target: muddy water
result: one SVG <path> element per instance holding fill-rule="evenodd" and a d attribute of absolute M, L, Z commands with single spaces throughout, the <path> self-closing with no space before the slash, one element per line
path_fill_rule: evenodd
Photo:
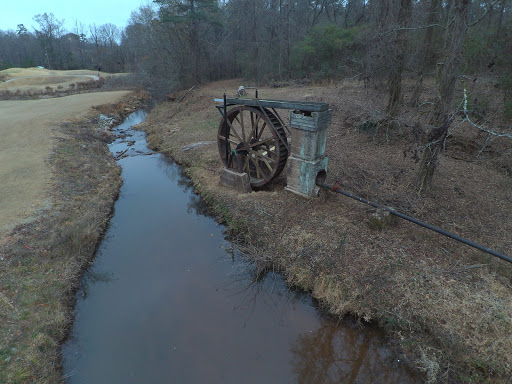
<path fill-rule="evenodd" d="M 123 137 L 112 144 L 110 149 L 116 154 L 129 147 L 121 161 L 124 183 L 108 232 L 98 251 L 94 264 L 85 275 L 77 301 L 71 337 L 63 347 L 63 364 L 68 383 L 392 383 L 411 383 L 416 381 L 387 350 L 378 334 L 334 321 L 321 315 L 308 295 L 287 288 L 279 275 L 270 273 L 262 279 L 256 279 L 250 265 L 224 238 L 223 227 L 205 214 L 205 207 L 178 166 L 159 154 L 153 154 L 145 147 L 144 134 L 127 129 L 145 118 L 141 113 L 133 115 L 117 130 Z"/>

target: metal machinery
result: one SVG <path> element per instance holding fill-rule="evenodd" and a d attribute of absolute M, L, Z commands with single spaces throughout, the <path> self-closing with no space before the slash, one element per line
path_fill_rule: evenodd
<path fill-rule="evenodd" d="M 325 148 L 327 131 L 331 118 L 331 112 L 328 103 L 259 99 L 257 88 L 255 98 L 232 98 L 214 99 L 222 104 L 215 105 L 222 115 L 218 130 L 217 140 L 220 156 L 226 169 L 242 174 L 247 174 L 251 188 L 257 189 L 263 187 L 279 176 L 289 159 L 287 174 L 287 190 L 306 197 L 313 197 L 319 192 L 315 182 L 318 177 L 325 179 L 328 159 L 325 155 Z M 290 126 L 289 128 L 279 114 L 276 109 L 289 110 Z"/>

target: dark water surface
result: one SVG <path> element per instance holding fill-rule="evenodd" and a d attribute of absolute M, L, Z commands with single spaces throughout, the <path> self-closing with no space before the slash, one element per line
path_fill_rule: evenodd
<path fill-rule="evenodd" d="M 204 214 L 205 207 L 178 166 L 170 160 L 148 150 L 142 133 L 125 129 L 145 119 L 143 112 L 131 116 L 117 131 L 130 135 L 112 143 L 111 150 L 117 154 L 127 148 L 127 141 L 137 141 L 120 161 L 124 182 L 108 232 L 98 251 L 94 264 L 84 276 L 83 285 L 77 297 L 75 320 L 70 338 L 62 349 L 64 370 L 68 383 L 310 383 L 412 383 L 416 381 L 387 350 L 377 333 L 335 322 L 319 313 L 309 295 L 288 289 L 279 275 L 270 273 L 256 283 L 251 265 L 224 238 L 223 227 Z"/>

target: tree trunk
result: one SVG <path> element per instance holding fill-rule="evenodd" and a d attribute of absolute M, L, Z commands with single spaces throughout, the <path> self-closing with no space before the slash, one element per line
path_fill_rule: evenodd
<path fill-rule="evenodd" d="M 453 97 L 456 80 L 458 76 L 468 25 L 468 11 L 470 0 L 457 0 L 453 8 L 454 12 L 447 20 L 443 60 L 438 67 L 437 86 L 438 94 L 434 105 L 434 109 L 432 117 L 429 124 L 434 127 L 428 134 L 428 140 L 421 160 L 419 172 L 416 181 L 416 186 L 419 193 L 424 191 L 430 189 L 434 172 L 437 166 L 439 153 L 442 148 L 450 126 L 453 119 L 452 106 Z"/>
<path fill-rule="evenodd" d="M 394 118 L 397 114 L 397 111 L 402 98 L 402 76 L 405 66 L 405 59 L 407 47 L 407 39 L 408 33 L 406 29 L 410 21 L 412 0 L 400 0 L 400 7 L 397 18 L 396 28 L 399 29 L 394 33 L 393 52 L 393 62 L 388 80 L 389 90 L 388 104 L 386 110 L 387 114 Z"/>
<path fill-rule="evenodd" d="M 195 84 L 200 83 L 200 69 L 201 65 L 200 61 L 201 59 L 200 55 L 199 30 L 199 26 L 196 14 L 196 8 L 194 0 L 190 0 L 189 3 L 191 18 L 191 30 L 190 34 L 191 38 L 191 43 L 193 59 L 193 77 Z"/>
<path fill-rule="evenodd" d="M 434 28 L 433 24 L 438 20 L 438 11 L 440 0 L 431 0 L 429 15 L 427 19 L 427 23 L 428 27 L 425 33 L 420 54 L 420 61 L 421 59 L 420 69 L 418 75 L 418 80 L 411 99 L 411 105 L 415 107 L 419 106 L 419 99 L 422 92 L 424 75 L 433 63 L 432 56 L 434 55 L 433 50 L 433 38 Z"/>

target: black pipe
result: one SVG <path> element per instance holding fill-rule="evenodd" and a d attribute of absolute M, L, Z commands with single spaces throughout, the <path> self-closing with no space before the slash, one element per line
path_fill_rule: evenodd
<path fill-rule="evenodd" d="M 381 206 L 378 204 L 352 194 L 348 192 L 343 191 L 338 188 L 322 183 L 317 183 L 318 186 L 325 188 L 366 204 L 376 208 L 382 209 L 389 212 L 389 213 L 418 225 L 436 232 L 460 242 L 490 254 L 508 262 L 512 264 L 512 258 L 481 245 L 436 227 L 412 217 L 396 211 L 391 208 Z"/>
<path fill-rule="evenodd" d="M 223 125 L 225 138 L 225 142 L 226 150 L 225 148 L 226 162 L 226 169 L 230 168 L 229 167 L 229 160 L 228 139 L 229 135 L 227 131 L 227 102 L 226 93 L 224 93 L 223 98 L 223 106 L 224 118 Z"/>

